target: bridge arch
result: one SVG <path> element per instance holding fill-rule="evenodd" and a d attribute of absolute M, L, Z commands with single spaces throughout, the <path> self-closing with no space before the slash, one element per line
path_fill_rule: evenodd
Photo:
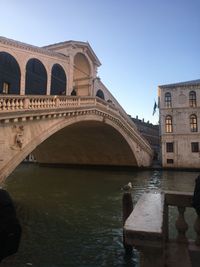
<path fill-rule="evenodd" d="M 30 95 L 45 95 L 47 90 L 47 73 L 46 69 L 43 64 L 40 60 L 35 58 L 30 58 L 32 59 L 29 59 L 26 65 L 26 75 L 25 90 L 25 94 Z"/>
<path fill-rule="evenodd" d="M 42 119 L 41 121 L 37 119 L 27 124 L 29 125 L 24 124 L 24 133 L 23 138 L 25 141 L 21 149 L 13 149 L 9 159 L 1 170 L 0 181 L 5 180 L 14 169 L 31 153 L 35 155 L 37 160 L 42 163 L 80 164 L 92 165 L 131 166 L 148 166 L 149 162 L 138 149 L 137 141 L 133 141 L 123 127 L 120 127 L 118 122 L 109 118 L 103 117 L 100 111 L 89 112 L 91 113 L 84 112 L 78 116 L 66 117 L 47 120 Z M 8 139 L 13 141 L 13 128 L 8 126 L 8 129 L 4 128 L 5 133 L 12 138 Z M 60 151 L 62 151 L 62 155 L 58 157 Z"/>
<path fill-rule="evenodd" d="M 84 96 L 88 96 L 90 93 L 90 80 L 92 73 L 92 67 L 89 60 L 88 59 L 85 54 L 78 52 L 74 57 L 74 64 L 73 83 L 73 88 L 76 92 L 76 95 Z"/>
<path fill-rule="evenodd" d="M 84 120 L 76 121 L 64 127 L 50 136 L 33 151 L 33 154 L 38 162 L 43 163 L 57 164 L 90 165 L 133 166 L 137 166 L 138 164 L 130 143 L 125 136 L 126 135 L 113 124 L 103 122 L 98 118 L 91 120 L 85 118 Z"/>
<path fill-rule="evenodd" d="M 0 93 L 7 94 L 20 94 L 20 85 L 21 73 L 19 65 L 15 57 L 10 54 L 6 52 L 0 52 Z"/>
<path fill-rule="evenodd" d="M 63 68 L 60 64 L 54 64 L 51 71 L 51 85 L 50 94 L 53 95 L 66 95 L 66 87 L 67 81 L 66 74 Z"/>
<path fill-rule="evenodd" d="M 96 94 L 96 96 L 104 100 L 105 100 L 105 97 L 103 91 L 100 89 L 99 89 Z"/>

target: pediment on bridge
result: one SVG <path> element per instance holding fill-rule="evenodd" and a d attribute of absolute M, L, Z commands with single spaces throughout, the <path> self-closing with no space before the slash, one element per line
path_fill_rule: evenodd
<path fill-rule="evenodd" d="M 0 37 L 0 46 L 3 46 L 5 48 L 6 46 L 9 47 L 19 48 L 23 50 L 34 52 L 41 54 L 45 54 L 50 56 L 57 57 L 62 59 L 66 59 L 66 56 L 63 55 L 59 53 L 54 52 L 53 50 L 47 49 L 33 45 L 32 45 L 22 42 L 8 38 L 1 36 Z"/>
<path fill-rule="evenodd" d="M 68 56 L 68 51 L 70 54 L 70 51 L 75 50 L 80 51 L 80 50 L 84 53 L 86 53 L 95 64 L 96 65 L 99 67 L 101 64 L 100 60 L 99 60 L 89 43 L 87 42 L 76 41 L 70 40 L 71 41 L 66 41 L 58 43 L 52 44 L 53 45 L 44 46 L 45 49 L 57 52 L 62 53 Z"/>

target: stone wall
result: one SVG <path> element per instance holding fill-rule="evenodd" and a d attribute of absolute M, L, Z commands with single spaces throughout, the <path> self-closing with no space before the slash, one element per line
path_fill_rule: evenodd
<path fill-rule="evenodd" d="M 170 85 L 159 86 L 160 122 L 161 143 L 162 149 L 162 163 L 163 167 L 178 168 L 200 168 L 200 133 L 199 135 L 200 127 L 200 80 L 187 82 Z M 191 131 L 190 122 L 190 115 L 195 114 L 197 118 L 197 131 Z M 196 106 L 191 107 L 189 103 L 189 93 L 193 90 L 196 94 Z M 166 116 L 170 115 L 172 119 L 172 132 L 166 132 Z M 165 93 L 171 93 L 171 107 L 166 107 L 165 98 Z M 191 147 L 192 142 L 198 143 L 199 148 L 197 152 L 192 152 Z M 173 143 L 173 152 L 167 152 L 166 147 L 166 143 Z"/>

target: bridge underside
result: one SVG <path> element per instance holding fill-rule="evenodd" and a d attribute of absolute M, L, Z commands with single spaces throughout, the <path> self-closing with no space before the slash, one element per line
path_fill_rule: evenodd
<path fill-rule="evenodd" d="M 75 123 L 64 128 L 57 132 L 47 139 L 34 150 L 33 153 L 39 163 L 58 164 L 100 165 L 121 166 L 138 166 L 134 155 L 128 144 L 124 138 L 119 132 L 109 125 L 98 121 L 84 121 L 82 122 Z"/>

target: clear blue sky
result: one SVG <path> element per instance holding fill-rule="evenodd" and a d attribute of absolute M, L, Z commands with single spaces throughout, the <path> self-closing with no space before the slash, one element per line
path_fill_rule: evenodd
<path fill-rule="evenodd" d="M 127 112 L 134 117 L 138 116 L 154 123 L 158 121 L 158 113 L 152 117 L 154 101 L 157 97 L 157 85 L 200 79 L 200 0 L 55 0 L 36 0 L 32 1 L 22 0 L 0 0 L 0 8 L 1 12 L 0 19 L 0 35 L 31 44 L 39 46 L 70 40 L 88 41 L 103 65 L 99 69 L 98 74 L 103 82 Z"/>

